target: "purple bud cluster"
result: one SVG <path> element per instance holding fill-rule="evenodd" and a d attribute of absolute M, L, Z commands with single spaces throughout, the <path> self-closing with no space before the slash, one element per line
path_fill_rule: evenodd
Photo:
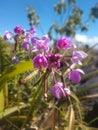
<path fill-rule="evenodd" d="M 39 72 L 50 73 L 52 74 L 54 86 L 50 87 L 49 93 L 51 93 L 56 99 L 60 100 L 60 99 L 68 96 L 71 95 L 71 92 L 69 88 L 70 87 L 65 84 L 75 83 L 75 84 L 80 82 L 81 80 L 81 74 L 85 74 L 82 69 L 74 68 L 69 67 L 73 64 L 78 65 L 82 65 L 82 60 L 86 58 L 87 56 L 87 54 L 83 51 L 77 50 L 79 49 L 75 46 L 77 45 L 72 44 L 71 40 L 65 36 L 60 37 L 56 42 L 55 44 L 56 45 L 51 47 L 51 41 L 47 34 L 45 35 L 41 38 L 35 35 L 36 31 L 34 27 L 31 27 L 29 31 L 24 30 L 21 26 L 16 26 L 14 29 L 14 34 L 8 31 L 5 32 L 4 38 L 5 40 L 9 40 L 13 38 L 17 44 L 18 44 L 15 38 L 17 37 L 15 36 L 23 36 L 21 46 L 24 50 L 28 51 L 29 50 L 32 55 L 34 52 L 34 58 L 33 56 L 32 61 L 33 63 L 35 68 L 39 70 Z M 14 50 L 14 55 L 12 59 L 12 62 L 16 63 L 19 62 L 19 59 L 16 54 L 16 50 Z M 69 70 L 65 77 L 63 77 L 63 73 L 62 69 L 65 68 L 63 69 L 67 68 Z M 57 81 L 56 75 L 59 75 L 60 79 L 60 81 Z"/>

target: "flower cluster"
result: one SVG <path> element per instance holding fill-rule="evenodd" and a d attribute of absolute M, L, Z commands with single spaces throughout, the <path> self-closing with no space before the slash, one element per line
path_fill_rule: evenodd
<path fill-rule="evenodd" d="M 14 34 L 8 31 L 5 32 L 4 39 L 7 40 L 14 39 L 16 44 L 20 43 L 19 39 L 22 35 L 21 46 L 22 48 L 27 51 L 30 50 L 31 55 L 32 54 L 34 53 L 34 57 L 32 59 L 35 69 L 36 68 L 41 72 L 47 73 L 47 72 L 52 74 L 53 80 L 53 84 L 54 84 L 49 90 L 47 93 L 51 93 L 55 98 L 59 100 L 68 96 L 71 95 L 70 86 L 66 84 L 75 83 L 79 83 L 81 79 L 81 74 L 85 74 L 83 71 L 83 70 L 76 68 L 71 68 L 72 63 L 73 64 L 78 65 L 82 65 L 82 60 L 86 58 L 87 56 L 87 54 L 83 51 L 77 50 L 79 49 L 75 46 L 77 45 L 72 44 L 71 40 L 65 36 L 60 37 L 52 47 L 50 46 L 51 42 L 50 37 L 49 39 L 48 35 L 44 35 L 41 39 L 37 36 L 35 34 L 36 31 L 34 27 L 31 27 L 29 31 L 24 30 L 21 26 L 16 26 L 14 29 Z M 12 61 L 15 63 L 19 62 L 19 59 L 16 54 L 16 47 L 14 51 L 14 57 L 13 55 Z M 69 70 L 65 77 L 63 76 L 63 72 L 62 70 L 63 68 Z M 57 79 L 58 79 L 56 75 L 57 75 L 61 78 L 60 79 L 58 82 Z"/>
<path fill-rule="evenodd" d="M 9 31 L 5 31 L 4 40 L 9 40 L 14 39 L 15 43 L 14 55 L 12 59 L 13 64 L 14 63 L 18 63 L 19 62 L 19 58 L 17 56 L 16 52 L 16 48 L 17 44 L 21 43 L 21 47 L 27 51 L 29 50 L 30 46 L 29 42 L 30 44 L 32 36 L 33 35 L 37 32 L 36 31 L 34 27 L 29 28 L 31 29 L 30 30 L 26 30 L 22 28 L 22 27 L 18 25 L 19 26 L 15 26 L 14 30 L 13 28 L 14 32 L 15 33 L 13 33 Z"/>

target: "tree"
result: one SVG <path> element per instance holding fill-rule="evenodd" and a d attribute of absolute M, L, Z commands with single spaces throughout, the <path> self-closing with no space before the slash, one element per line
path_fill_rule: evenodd
<path fill-rule="evenodd" d="M 35 25 L 33 26 L 38 26 L 40 22 L 39 21 L 39 17 L 35 11 L 34 7 L 33 6 L 29 6 L 27 9 L 27 16 L 29 20 L 29 24 L 30 26 Z"/>
<path fill-rule="evenodd" d="M 52 33 L 53 31 L 57 34 L 70 36 L 73 37 L 76 33 L 77 30 L 79 30 L 83 32 L 86 31 L 88 31 L 88 24 L 89 20 L 93 20 L 97 18 L 98 18 L 98 4 L 97 4 L 93 7 L 91 9 L 89 15 L 89 19 L 84 20 L 87 22 L 83 22 L 83 21 L 82 17 L 84 13 L 82 9 L 81 8 L 76 6 L 76 2 L 78 1 L 74 0 L 60 0 L 60 3 L 59 1 L 56 5 L 55 3 L 54 10 L 57 15 L 62 17 L 60 23 L 58 23 L 56 22 L 51 25 L 48 33 L 51 38 L 52 38 L 53 34 Z"/>

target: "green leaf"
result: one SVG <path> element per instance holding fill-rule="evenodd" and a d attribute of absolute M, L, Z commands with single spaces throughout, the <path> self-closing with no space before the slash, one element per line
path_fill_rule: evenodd
<path fill-rule="evenodd" d="M 0 92 L 0 112 L 3 112 L 5 107 L 8 103 L 8 98 L 6 97 L 8 97 L 7 93 L 8 95 L 8 89 L 6 88 L 8 88 L 6 83 L 5 85 L 4 83 L 3 88 Z"/>
<path fill-rule="evenodd" d="M 83 124 L 78 123 L 80 124 L 78 125 L 81 130 L 98 130 L 98 128 L 90 127 L 87 126 Z"/>
<path fill-rule="evenodd" d="M 19 110 L 30 106 L 30 104 L 25 104 L 17 106 L 16 106 L 6 109 L 2 112 L 0 112 L 0 119 L 1 119 Z"/>
<path fill-rule="evenodd" d="M 71 97 L 78 103 L 80 103 L 79 99 L 75 93 L 71 92 Z"/>
<path fill-rule="evenodd" d="M 76 94 L 72 92 L 71 96 L 75 101 L 75 105 L 78 111 L 79 116 L 81 121 L 82 121 L 82 113 L 81 104 L 79 99 Z"/>
<path fill-rule="evenodd" d="M 98 94 L 89 94 L 91 95 L 82 96 L 81 95 L 80 100 L 84 100 L 92 98 L 94 98 L 98 97 Z"/>
<path fill-rule="evenodd" d="M 98 88 L 98 84 L 96 84 L 94 85 L 85 87 L 78 90 L 77 91 L 76 93 L 78 96 L 84 93 L 85 92 L 87 92 L 93 89 Z"/>
<path fill-rule="evenodd" d="M 1 113 L 4 109 L 4 90 L 0 91 L 0 111 Z"/>
<path fill-rule="evenodd" d="M 30 70 L 34 70 L 33 62 L 31 60 L 29 61 L 20 62 L 20 63 L 15 65 L 11 67 L 4 73 L 0 79 L 0 92 L 6 82 L 15 76 L 21 73 L 23 73 Z"/>
<path fill-rule="evenodd" d="M 74 126 L 75 118 L 73 106 L 71 104 L 70 108 L 70 112 L 69 125 L 69 129 L 67 130 L 74 130 Z"/>
<path fill-rule="evenodd" d="M 98 70 L 94 70 L 96 71 L 92 71 L 87 74 L 83 77 L 81 81 L 83 81 L 87 80 L 92 77 L 98 74 Z"/>
<path fill-rule="evenodd" d="M 89 124 L 91 124 L 95 122 L 96 121 L 98 121 L 98 117 L 95 118 L 88 123 Z"/>

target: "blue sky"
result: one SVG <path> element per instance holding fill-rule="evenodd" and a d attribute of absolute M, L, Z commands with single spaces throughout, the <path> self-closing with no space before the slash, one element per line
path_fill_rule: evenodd
<path fill-rule="evenodd" d="M 36 11 L 40 17 L 41 27 L 43 29 L 44 33 L 48 33 L 47 32 L 50 26 L 53 21 L 57 20 L 56 17 L 57 15 L 54 13 L 53 8 L 54 4 L 60 1 L 58 0 L 1 0 L 0 3 L 1 7 L 0 5 L 0 35 L 3 35 L 6 29 L 7 30 L 13 31 L 13 29 L 16 25 L 20 25 L 24 27 L 25 29 L 29 29 L 27 14 L 26 8 L 31 5 L 33 5 L 34 6 Z M 98 1 L 98 0 L 77 0 L 77 6 L 81 7 L 84 11 L 85 12 L 83 16 L 84 20 L 84 21 L 88 19 L 88 14 L 91 7 L 95 5 Z M 96 19 L 95 23 L 91 22 L 89 22 L 90 24 L 89 31 L 86 33 L 85 34 L 78 32 L 76 32 L 80 34 L 78 35 L 86 35 L 86 36 L 91 38 L 92 37 L 98 37 L 98 19 Z M 41 34 L 41 30 L 39 29 L 38 30 Z"/>

